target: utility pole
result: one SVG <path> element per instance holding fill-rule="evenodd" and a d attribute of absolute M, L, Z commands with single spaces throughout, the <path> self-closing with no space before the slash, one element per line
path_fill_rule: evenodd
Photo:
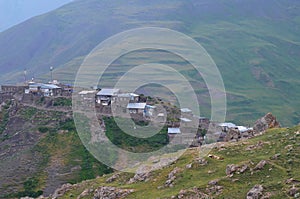
<path fill-rule="evenodd" d="M 53 84 L 53 68 L 54 70 L 53 66 L 50 67 L 51 77 L 51 81 Z"/>
<path fill-rule="evenodd" d="M 27 69 L 25 67 L 24 72 L 24 82 L 26 85 L 27 79 Z"/>

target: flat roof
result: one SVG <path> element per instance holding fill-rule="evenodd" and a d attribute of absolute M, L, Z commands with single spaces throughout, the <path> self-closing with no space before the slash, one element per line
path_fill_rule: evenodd
<path fill-rule="evenodd" d="M 117 95 L 119 93 L 120 89 L 112 89 L 104 88 L 100 90 L 97 94 L 97 95 L 112 96 Z"/>
<path fill-rule="evenodd" d="M 127 109 L 145 109 L 146 105 L 146 103 L 130 103 L 127 105 Z"/>
<path fill-rule="evenodd" d="M 137 97 L 140 95 L 133 93 L 122 93 L 118 94 L 118 97 Z"/>
<path fill-rule="evenodd" d="M 237 126 L 238 130 L 243 133 L 244 132 L 245 132 L 249 130 L 253 130 L 253 128 L 248 128 L 244 126 Z"/>
<path fill-rule="evenodd" d="M 232 128 L 237 126 L 233 123 L 220 123 L 219 126 L 224 127 Z"/>
<path fill-rule="evenodd" d="M 183 108 L 179 110 L 181 110 L 181 112 L 186 113 L 191 113 L 193 111 L 188 108 Z"/>
<path fill-rule="evenodd" d="M 187 118 L 180 118 L 181 121 L 186 122 L 190 122 L 193 121 Z"/>
<path fill-rule="evenodd" d="M 168 134 L 180 134 L 181 133 L 180 128 L 168 128 Z"/>
<path fill-rule="evenodd" d="M 96 92 L 97 91 L 92 90 L 94 91 L 88 90 L 84 90 L 80 92 L 77 94 L 83 95 L 92 94 Z"/>

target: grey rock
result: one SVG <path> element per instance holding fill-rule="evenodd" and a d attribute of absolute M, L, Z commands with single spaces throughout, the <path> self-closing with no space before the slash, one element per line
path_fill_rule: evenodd
<path fill-rule="evenodd" d="M 254 170 L 260 170 L 264 168 L 264 167 L 268 162 L 266 160 L 262 160 L 255 166 Z"/>
<path fill-rule="evenodd" d="M 114 199 L 123 198 L 130 194 L 131 193 L 135 192 L 134 191 L 133 189 L 121 189 L 113 187 L 108 187 L 102 186 L 104 187 L 100 187 L 95 190 L 93 199 Z"/>
<path fill-rule="evenodd" d="M 231 165 L 227 165 L 226 168 L 226 175 L 229 176 L 234 173 L 238 170 L 238 166 L 237 166 L 233 164 L 229 164 Z"/>
<path fill-rule="evenodd" d="M 250 190 L 249 191 L 247 194 L 247 197 L 245 198 L 250 199 L 260 199 L 262 197 L 264 188 L 263 187 L 262 185 L 256 185 Z"/>
<path fill-rule="evenodd" d="M 263 117 L 255 122 L 255 124 L 253 128 L 254 132 L 256 133 L 260 133 L 264 132 L 268 129 L 271 128 L 279 128 L 280 126 L 280 125 L 275 116 L 272 115 L 272 113 L 269 113 L 267 114 Z"/>

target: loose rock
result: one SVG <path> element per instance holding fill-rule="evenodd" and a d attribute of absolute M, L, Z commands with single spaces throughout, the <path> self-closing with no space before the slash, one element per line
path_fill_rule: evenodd
<path fill-rule="evenodd" d="M 262 185 L 255 185 L 247 194 L 247 199 L 258 199 L 262 197 L 264 188 L 263 187 Z"/>
<path fill-rule="evenodd" d="M 134 191 L 133 189 L 120 189 L 113 187 L 99 187 L 99 188 L 95 190 L 93 199 L 116 199 L 123 198 L 130 194 L 131 193 L 135 192 Z"/>
<path fill-rule="evenodd" d="M 267 161 L 263 160 L 261 161 L 255 166 L 254 170 L 259 170 L 263 169 L 263 168 L 267 163 Z"/>

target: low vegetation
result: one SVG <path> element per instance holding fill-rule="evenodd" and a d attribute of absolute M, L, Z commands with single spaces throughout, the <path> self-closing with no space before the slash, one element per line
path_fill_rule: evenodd
<path fill-rule="evenodd" d="M 103 186 L 110 186 L 125 189 L 134 189 L 133 193 L 129 194 L 126 198 L 170 198 L 184 192 L 188 193 L 192 196 L 197 191 L 208 195 L 213 198 L 245 198 L 249 190 L 259 183 L 264 188 L 263 195 L 268 195 L 272 198 L 291 198 L 295 196 L 289 194 L 289 190 L 293 187 L 300 188 L 299 184 L 297 183 L 300 179 L 300 173 L 299 169 L 300 161 L 300 149 L 299 145 L 300 135 L 300 126 L 289 129 L 277 129 L 269 130 L 266 134 L 247 140 L 235 143 L 220 143 L 213 148 L 209 153 L 213 156 L 208 157 L 206 156 L 202 157 L 203 153 L 199 148 L 189 150 L 178 160 L 169 166 L 151 173 L 149 178 L 145 181 L 128 184 L 129 179 L 133 177 L 133 174 L 123 173 L 113 182 L 106 182 L 110 175 L 79 184 L 76 188 L 66 193 L 62 198 L 69 198 L 70 195 L 76 197 L 87 188 Z M 229 164 L 233 164 L 238 166 L 247 165 L 248 169 L 243 172 L 235 172 L 230 175 L 226 175 L 226 169 Z M 170 173 L 175 168 L 179 168 L 180 172 L 176 176 L 173 187 L 166 187 L 165 184 Z M 208 190 L 216 185 L 208 185 L 214 180 L 217 186 L 223 187 L 220 192 Z M 255 168 L 258 163 L 263 160 L 268 163 L 260 169 Z M 208 163 L 204 164 L 198 164 L 201 158 Z M 83 198 L 90 198 L 94 195 L 92 193 Z M 288 179 L 294 179 L 295 184 L 288 181 Z M 211 157 L 218 157 L 220 158 L 209 158 Z"/>

